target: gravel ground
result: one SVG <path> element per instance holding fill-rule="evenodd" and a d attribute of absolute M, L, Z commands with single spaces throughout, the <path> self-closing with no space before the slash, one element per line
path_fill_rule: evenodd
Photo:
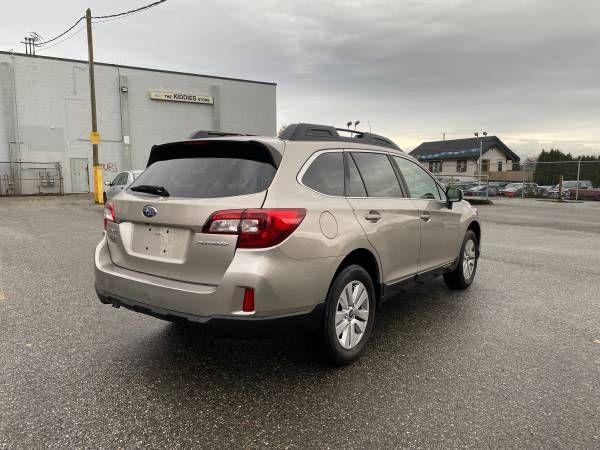
<path fill-rule="evenodd" d="M 333 370 L 320 362 L 303 336 L 245 340 L 210 337 L 200 332 L 121 309 L 100 305 L 93 291 L 92 254 L 101 234 L 101 211 L 79 196 L 45 199 L 0 199 L 0 447 L 175 447 L 179 446 L 234 447 L 544 447 L 585 448 L 600 447 L 600 203 L 561 204 L 517 199 L 479 207 L 484 223 L 484 245 L 477 278 L 471 289 L 463 292 L 449 291 L 440 279 L 418 287 L 379 308 L 375 333 L 365 356 L 352 366 Z"/>

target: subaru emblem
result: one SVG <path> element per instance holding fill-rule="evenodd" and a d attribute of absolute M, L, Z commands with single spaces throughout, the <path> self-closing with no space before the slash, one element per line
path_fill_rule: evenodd
<path fill-rule="evenodd" d="M 156 208 L 150 205 L 145 205 L 142 210 L 144 216 L 151 218 L 156 216 L 158 212 Z"/>

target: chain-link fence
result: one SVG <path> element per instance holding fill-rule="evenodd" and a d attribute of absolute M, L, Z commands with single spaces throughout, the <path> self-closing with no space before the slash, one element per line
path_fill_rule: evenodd
<path fill-rule="evenodd" d="M 600 200 L 600 160 L 539 161 L 529 160 L 519 164 L 503 161 L 483 161 L 481 167 L 476 161 L 445 160 L 447 161 L 421 161 L 444 185 L 451 185 L 462 189 L 465 197 L 491 197 L 522 198 L 527 197 L 581 200 Z"/>
<path fill-rule="evenodd" d="M 61 164 L 58 162 L 20 162 L 0 162 L 0 196 L 35 195 L 60 195 L 64 194 L 64 183 Z"/>

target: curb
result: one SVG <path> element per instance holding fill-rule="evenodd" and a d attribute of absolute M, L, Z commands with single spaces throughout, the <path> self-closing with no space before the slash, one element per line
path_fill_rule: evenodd
<path fill-rule="evenodd" d="M 492 200 L 483 198 L 462 198 L 471 204 L 472 205 L 494 205 L 494 203 Z"/>

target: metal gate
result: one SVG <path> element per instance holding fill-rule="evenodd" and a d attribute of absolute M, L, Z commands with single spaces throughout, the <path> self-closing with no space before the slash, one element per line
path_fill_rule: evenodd
<path fill-rule="evenodd" d="M 61 163 L 57 162 L 37 162 L 19 161 L 17 162 L 0 162 L 0 196 L 37 195 L 62 195 L 64 191 Z"/>

